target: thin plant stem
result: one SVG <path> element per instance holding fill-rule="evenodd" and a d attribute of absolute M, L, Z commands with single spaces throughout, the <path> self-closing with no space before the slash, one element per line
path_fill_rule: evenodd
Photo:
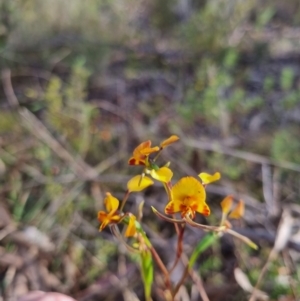
<path fill-rule="evenodd" d="M 110 229 L 113 234 L 114 234 L 116 238 L 124 244 L 128 251 L 133 253 L 138 254 L 140 253 L 140 251 L 134 248 L 127 244 L 120 232 L 117 226 L 118 225 L 110 225 Z"/>
<path fill-rule="evenodd" d="M 250 296 L 249 301 L 255 301 L 256 299 L 256 293 L 261 283 L 264 276 L 267 271 L 272 260 L 273 259 L 276 257 L 277 253 L 273 251 L 275 250 L 273 248 L 270 253 L 266 262 L 261 270 L 261 271 L 257 280 L 256 284 L 253 288 L 252 292 Z"/>
<path fill-rule="evenodd" d="M 195 222 L 187 215 L 184 217 L 184 221 L 185 219 L 187 223 L 194 227 L 200 228 L 206 231 L 214 231 L 219 232 L 225 230 L 223 229 L 227 229 L 225 227 L 211 226 L 200 224 L 199 224 Z"/>
<path fill-rule="evenodd" d="M 173 298 L 175 298 L 175 297 L 179 290 L 181 286 L 184 282 L 189 273 L 189 265 L 187 264 L 181 278 L 175 287 L 172 293 Z"/>
<path fill-rule="evenodd" d="M 239 239 L 250 246 L 251 247 L 255 249 L 258 249 L 258 246 L 252 241 L 247 237 L 240 234 L 235 231 L 230 229 L 226 229 L 226 231 L 224 231 Z"/>
<path fill-rule="evenodd" d="M 125 194 L 121 204 L 120 210 L 122 213 L 123 207 L 124 209 L 125 204 L 128 199 L 130 192 L 128 189 Z"/>
<path fill-rule="evenodd" d="M 169 203 L 172 199 L 172 193 L 170 183 L 163 183 L 163 185 L 167 193 L 168 197 L 168 198 Z"/>
<path fill-rule="evenodd" d="M 186 222 L 186 221 L 182 219 L 180 220 L 174 219 L 174 218 L 170 218 L 162 214 L 152 206 L 151 207 L 154 213 L 162 219 L 169 222 L 173 223 L 174 225 L 179 224 L 185 224 Z M 175 225 L 175 228 L 178 235 L 179 231 L 176 227 Z M 174 215 L 172 216 L 174 217 Z"/>
<path fill-rule="evenodd" d="M 153 257 L 161 270 L 165 277 L 166 288 L 167 287 L 171 292 L 172 287 L 171 286 L 170 275 L 166 267 L 162 261 L 160 257 L 152 245 L 150 248 L 149 248 L 151 252 Z"/>
<path fill-rule="evenodd" d="M 163 149 L 161 146 L 160 148 L 156 155 L 152 161 L 153 163 L 157 160 L 161 153 Z"/>
<path fill-rule="evenodd" d="M 183 250 L 183 237 L 185 228 L 185 224 L 182 224 L 180 228 L 180 230 L 177 224 L 175 224 L 177 227 L 176 231 L 178 234 L 178 241 L 177 245 L 176 258 L 173 265 L 170 270 L 169 273 L 171 274 L 174 269 L 179 261 L 180 258 Z M 177 228 L 178 230 L 180 232 L 177 232 Z"/>
<path fill-rule="evenodd" d="M 174 223 L 175 230 L 177 235 L 179 235 L 180 231 L 179 226 L 177 223 Z M 172 218 L 175 219 L 175 215 L 172 215 Z"/>

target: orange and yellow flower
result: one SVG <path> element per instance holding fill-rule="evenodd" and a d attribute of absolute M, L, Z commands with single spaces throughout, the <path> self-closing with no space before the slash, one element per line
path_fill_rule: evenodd
<path fill-rule="evenodd" d="M 152 153 L 159 151 L 159 146 L 151 147 L 151 142 L 152 141 L 148 140 L 144 142 L 143 142 L 135 148 L 133 152 L 133 156 L 129 159 L 128 164 L 131 165 L 147 165 L 147 161 L 146 161 L 149 155 Z"/>
<path fill-rule="evenodd" d="M 119 200 L 114 197 L 108 192 L 106 193 L 106 197 L 104 200 L 105 207 L 107 212 L 101 211 L 98 212 L 98 219 L 101 224 L 99 230 L 100 231 L 102 231 L 108 224 L 113 223 L 117 223 L 120 221 L 121 217 L 117 212 L 119 205 Z"/>
<path fill-rule="evenodd" d="M 149 165 L 148 158 L 150 154 L 161 151 L 162 149 L 171 144 L 179 140 L 179 137 L 175 135 L 171 135 L 170 137 L 165 140 L 161 142 L 160 146 L 151 147 L 151 141 L 149 140 L 143 142 L 135 148 L 133 152 L 133 156 L 128 160 L 128 164 L 131 165 L 141 165 L 149 167 Z"/>
<path fill-rule="evenodd" d="M 233 199 L 233 198 L 230 194 L 229 196 L 225 197 L 221 203 L 222 213 L 221 226 L 226 224 L 230 227 L 230 223 L 227 219 L 227 217 L 234 219 L 238 219 L 242 218 L 244 214 L 245 208 L 244 202 L 241 199 L 239 202 L 232 211 Z"/>
<path fill-rule="evenodd" d="M 195 211 L 206 216 L 210 215 L 210 209 L 206 203 L 206 194 L 205 190 L 203 186 L 199 181 L 192 177 L 184 177 L 177 182 L 172 188 L 171 193 L 171 201 L 166 205 L 165 209 L 165 213 L 170 215 L 176 213 L 181 212 L 182 217 L 187 216 L 194 218 L 195 216 Z"/>

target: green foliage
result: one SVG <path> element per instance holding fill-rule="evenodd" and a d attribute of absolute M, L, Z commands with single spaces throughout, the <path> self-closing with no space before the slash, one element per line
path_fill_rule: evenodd
<path fill-rule="evenodd" d="M 276 12 L 275 8 L 271 6 L 268 6 L 262 10 L 261 11 L 258 15 L 256 22 L 256 26 L 259 28 L 261 28 L 267 25 L 271 20 L 274 16 Z"/>
<path fill-rule="evenodd" d="M 9 132 L 11 133 L 15 133 L 19 130 L 20 126 L 20 125 L 17 118 L 16 117 L 12 112 L 0 111 L 0 134 L 4 134 Z"/>
<path fill-rule="evenodd" d="M 223 55 L 222 64 L 218 65 L 209 59 L 203 59 L 197 69 L 196 78 L 192 86 L 188 87 L 184 102 L 177 107 L 178 113 L 182 115 L 187 121 L 192 123 L 197 118 L 202 118 L 212 126 L 220 125 L 221 132 L 224 130 L 224 121 L 227 128 L 233 119 L 238 115 L 246 115 L 253 110 L 262 108 L 264 104 L 264 100 L 260 95 L 248 96 L 244 88 L 235 84 L 239 75 L 234 76 L 231 70 L 237 63 L 239 55 L 235 50 L 230 49 Z"/>
<path fill-rule="evenodd" d="M 264 102 L 263 98 L 260 96 L 255 96 L 253 97 L 249 97 L 247 98 L 243 101 L 241 103 L 242 110 L 246 113 L 248 113 L 252 110 L 257 108 L 261 108 L 263 106 Z"/>
<path fill-rule="evenodd" d="M 207 275 L 213 272 L 217 272 L 222 266 L 222 262 L 221 258 L 217 256 L 212 256 L 214 257 L 210 257 L 202 263 L 200 267 L 200 271 L 201 275 Z"/>
<path fill-rule="evenodd" d="M 289 67 L 287 67 L 283 69 L 281 73 L 280 84 L 282 89 L 286 91 L 290 90 L 292 87 L 295 75 L 293 69 Z"/>
<path fill-rule="evenodd" d="M 300 102 L 300 92 L 299 90 L 297 91 L 291 91 L 285 95 L 283 99 L 282 100 L 283 105 L 284 109 L 290 110 L 288 109 L 294 109 Z"/>
<path fill-rule="evenodd" d="M 222 96 L 223 91 L 229 87 L 232 83 L 232 78 L 229 73 L 222 69 L 218 69 L 212 61 L 208 60 L 203 60 L 201 66 L 199 66 L 196 79 L 194 85 L 187 90 L 185 102 L 181 106 L 177 107 L 179 111 L 186 119 L 193 120 L 196 115 L 205 118 L 210 121 L 215 122 L 219 119 L 221 112 L 223 108 L 222 104 L 226 103 Z"/>
<path fill-rule="evenodd" d="M 263 87 L 264 92 L 268 93 L 269 92 L 273 89 L 275 84 L 275 80 L 274 77 L 270 76 L 266 76 L 264 80 Z"/>
<path fill-rule="evenodd" d="M 271 156 L 272 154 L 273 158 L 279 161 L 290 161 L 296 163 L 300 163 L 300 155 L 299 151 L 300 147 L 299 132 L 297 128 L 291 128 L 289 129 L 283 129 L 276 132 L 273 139 L 271 151 Z"/>
<path fill-rule="evenodd" d="M 233 48 L 228 48 L 225 54 L 223 61 L 223 66 L 228 69 L 230 68 L 234 68 L 237 65 L 239 57 L 239 54 L 237 50 Z"/>
<path fill-rule="evenodd" d="M 270 291 L 270 298 L 271 298 L 275 300 L 281 297 L 282 296 L 287 296 L 292 294 L 290 287 L 285 285 L 277 284 L 275 286 L 273 282 L 272 285 L 272 289 Z"/>
<path fill-rule="evenodd" d="M 300 96 L 296 66 L 290 65 L 273 74 L 264 76 L 264 70 L 260 71 L 262 90 L 254 93 L 245 86 L 245 76 L 262 58 L 251 50 L 257 46 L 256 33 L 268 34 L 273 25 L 280 28 L 282 22 L 299 23 L 299 12 L 292 8 L 300 5 L 294 0 L 287 4 L 267 0 L 265 5 L 251 0 L 233 0 L 185 1 L 191 5 L 186 18 L 180 19 L 173 1 L 149 1 L 129 0 L 125 2 L 102 0 L 83 1 L 79 0 L 0 0 L 0 34 L 1 66 L 11 68 L 13 87 L 21 105 L 27 108 L 46 125 L 50 132 L 76 159 L 81 158 L 92 165 L 102 164 L 103 169 L 115 164 L 112 175 L 100 175 L 100 180 L 94 182 L 75 176 L 72 167 L 61 158 L 45 143 L 36 138 L 35 134 L 28 131 L 15 108 L 9 107 L 3 91 L 0 115 L 1 152 L 0 158 L 1 196 L 19 230 L 30 224 L 42 229 L 58 244 L 57 251 L 51 261 L 51 271 L 64 282 L 63 270 L 64 256 L 69 256 L 81 274 L 78 287 L 85 288 L 112 267 L 118 248 L 110 241 L 97 236 L 96 210 L 108 185 L 119 190 L 121 185 L 113 176 L 124 173 L 117 157 L 126 155 L 132 144 L 124 138 L 147 134 L 160 136 L 162 130 L 199 137 L 195 124 L 205 129 L 209 139 L 230 138 L 236 135 L 242 138 L 242 144 L 231 146 L 272 157 L 278 161 L 289 161 L 300 164 L 298 126 L 278 128 L 279 121 L 286 122 L 283 111 L 298 108 Z M 88 94 L 90 79 L 101 82 L 98 88 L 112 76 L 125 83 L 137 80 L 146 72 L 166 74 L 172 84 L 182 83 L 175 92 L 184 100 L 176 108 L 178 114 L 174 114 L 173 104 L 179 99 L 167 99 L 159 94 L 143 93 L 133 106 L 140 118 L 133 128 L 129 117 L 116 109 L 101 115 L 98 109 L 89 103 Z M 213 152 L 202 151 L 200 163 L 212 170 L 219 170 L 225 179 L 239 190 L 249 178 L 254 184 L 245 192 L 262 200 L 262 194 L 257 185 L 256 167 L 248 162 Z M 272 101 L 276 105 L 278 89 L 281 96 L 279 104 L 281 111 L 268 130 L 261 129 L 254 137 L 240 126 L 258 111 L 266 112 L 267 105 Z M 146 252 L 139 260 L 145 285 L 145 293 L 149 298 L 153 277 L 152 255 Z M 297 175 L 286 170 L 281 172 L 282 200 L 298 189 Z M 275 287 L 270 292 L 272 299 L 279 299 L 281 294 L 288 295 L 291 291 L 275 282 L 278 272 L 277 267 L 270 271 L 269 280 L 262 285 L 268 288 L 268 281 Z M 220 267 L 221 259 L 213 257 L 202 264 L 200 271 L 205 273 Z M 214 241 L 205 239 L 193 250 L 192 263 Z M 18 252 L 18 246 L 7 239 L 2 242 L 8 252 Z M 180 165 L 189 161 L 190 152 L 179 153 L 175 152 Z M 256 266 L 248 270 L 253 284 L 258 278 L 260 269 Z M 264 251 L 255 259 L 261 266 L 268 253 L 268 246 L 262 246 Z M 243 67 L 244 57 L 256 57 L 249 66 Z M 241 253 L 246 260 L 251 256 L 243 249 Z M 141 123 L 144 119 L 153 123 L 151 127 Z M 109 97 L 103 101 L 114 108 Z M 158 230 L 162 226 L 156 222 L 152 229 Z M 222 138 L 212 133 L 227 132 Z M 289 41 L 288 35 L 283 37 L 283 42 Z M 219 282 L 208 278 L 214 285 Z M 208 222 L 216 222 L 212 216 Z M 228 130 L 223 132 L 225 123 Z"/>
<path fill-rule="evenodd" d="M 45 99 L 47 106 L 46 117 L 49 124 L 59 133 L 65 136 L 68 141 L 79 153 L 84 155 L 88 151 L 91 139 L 91 129 L 94 118 L 97 118 L 97 111 L 94 111 L 93 106 L 89 105 L 86 100 L 86 89 L 87 83 L 90 73 L 85 66 L 85 62 L 83 58 L 79 58 L 75 62 L 71 71 L 69 82 L 65 83 L 59 78 L 55 76 L 51 78 L 46 89 L 45 95 Z"/>
<path fill-rule="evenodd" d="M 188 49 L 196 51 L 197 53 L 205 51 L 209 51 L 213 53 L 217 52 L 225 46 L 227 46 L 227 40 L 232 31 L 242 19 L 246 19 L 251 9 L 255 4 L 255 2 L 247 0 L 245 1 L 235 0 L 229 3 L 223 0 L 211 0 L 205 2 L 203 6 L 193 12 L 188 21 L 180 26 L 180 38 Z"/>
<path fill-rule="evenodd" d="M 153 17 L 151 21 L 153 22 L 153 25 L 163 32 L 167 30 L 170 30 L 176 23 L 176 18 L 173 9 L 173 1 L 171 0 L 167 0 L 163 1 L 155 0 L 153 6 Z"/>
<path fill-rule="evenodd" d="M 240 179 L 241 179 L 242 175 L 246 172 L 247 168 L 246 164 L 242 160 L 226 156 L 222 154 L 218 153 L 211 153 L 213 154 L 209 154 L 206 160 L 208 165 L 211 170 L 218 170 L 226 177 L 227 177 L 232 180 L 236 181 Z"/>

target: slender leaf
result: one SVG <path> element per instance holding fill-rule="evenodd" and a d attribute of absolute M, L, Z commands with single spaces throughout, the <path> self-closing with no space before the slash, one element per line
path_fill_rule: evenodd
<path fill-rule="evenodd" d="M 141 272 L 144 285 L 145 297 L 146 301 L 151 301 L 151 291 L 153 280 L 153 262 L 151 252 L 148 250 L 141 252 Z"/>
<path fill-rule="evenodd" d="M 196 260 L 202 252 L 203 252 L 216 242 L 219 237 L 219 236 L 214 233 L 208 233 L 198 244 L 194 250 L 190 258 L 189 263 L 189 268 L 191 268 L 194 264 Z"/>

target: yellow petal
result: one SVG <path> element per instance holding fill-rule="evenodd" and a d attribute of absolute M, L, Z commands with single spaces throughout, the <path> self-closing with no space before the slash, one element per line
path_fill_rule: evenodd
<path fill-rule="evenodd" d="M 202 181 L 202 184 L 205 185 L 211 183 L 220 179 L 221 177 L 220 173 L 218 172 L 217 172 L 212 175 L 211 175 L 207 173 L 201 173 L 198 175 Z"/>
<path fill-rule="evenodd" d="M 162 167 L 157 170 L 152 169 L 150 172 L 151 176 L 155 179 L 162 182 L 167 183 L 170 181 L 173 175 L 173 172 L 167 167 Z"/>
<path fill-rule="evenodd" d="M 187 200 L 196 201 L 200 203 L 205 201 L 206 197 L 206 193 L 204 188 L 202 184 L 199 181 L 192 177 L 185 177 L 183 178 L 182 178 L 173 186 L 172 191 L 173 198 L 174 202 L 185 203 Z"/>
<path fill-rule="evenodd" d="M 113 212 L 117 210 L 119 206 L 119 200 L 111 195 L 111 193 L 107 192 L 106 194 L 106 198 L 104 199 L 104 203 L 106 207 L 107 212 Z"/>
<path fill-rule="evenodd" d="M 225 197 L 221 203 L 220 204 L 222 208 L 222 212 L 225 214 L 229 214 L 228 213 L 231 209 L 233 201 L 233 198 L 230 194 L 229 196 Z"/>
<path fill-rule="evenodd" d="M 245 210 L 245 206 L 243 201 L 241 199 L 233 211 L 230 213 L 229 218 L 238 219 L 242 217 L 243 217 Z"/>
<path fill-rule="evenodd" d="M 160 147 L 163 148 L 179 140 L 179 137 L 175 135 L 170 136 L 168 139 L 167 139 L 162 142 L 161 141 Z"/>
<path fill-rule="evenodd" d="M 141 191 L 154 183 L 149 177 L 146 177 L 146 176 L 141 179 L 141 175 L 137 175 L 130 179 L 127 184 L 127 188 L 129 192 L 134 192 Z"/>
<path fill-rule="evenodd" d="M 136 217 L 134 215 L 130 215 L 129 222 L 129 223 L 126 230 L 125 235 L 125 237 L 130 237 L 135 235 L 136 231 L 136 224 L 135 226 Z"/>

